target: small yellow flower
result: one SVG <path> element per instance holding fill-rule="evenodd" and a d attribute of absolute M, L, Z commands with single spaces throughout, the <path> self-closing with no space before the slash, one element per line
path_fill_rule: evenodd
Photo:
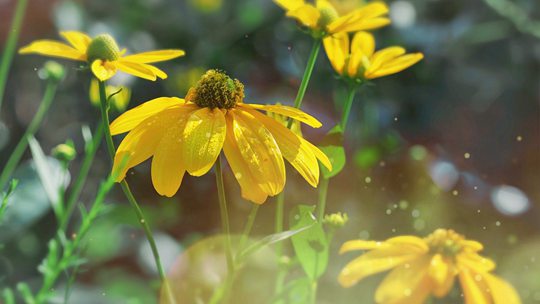
<path fill-rule="evenodd" d="M 157 62 L 164 61 L 182 56 L 186 53 L 181 50 L 163 50 L 146 52 L 137 54 L 124 56 L 126 49 L 120 50 L 115 40 L 110 35 L 106 34 L 99 35 L 93 38 L 83 33 L 75 31 L 60 32 L 60 34 L 64 39 L 68 41 L 69 45 L 64 43 L 51 40 L 41 40 L 35 41 L 19 50 L 19 54 L 28 54 L 33 53 L 85 62 L 89 65 L 93 73 L 99 80 L 104 81 L 110 78 L 116 74 L 117 70 L 142 78 L 154 81 L 158 78 L 164 79 L 167 78 L 167 74 L 158 68 L 149 64 Z"/>
<path fill-rule="evenodd" d="M 297 20 L 303 25 L 312 30 L 314 35 L 318 37 L 323 37 L 339 33 L 344 33 L 375 29 L 389 24 L 391 20 L 384 16 L 388 13 L 388 8 L 386 4 L 382 2 L 373 2 L 352 11 L 344 15 L 340 15 L 332 3 L 326 0 L 316 0 L 316 4 L 314 5 L 304 0 L 274 0 L 274 2 L 286 10 L 286 15 Z"/>
<path fill-rule="evenodd" d="M 128 87 L 122 86 L 118 86 L 108 85 L 105 87 L 106 95 L 109 99 L 109 104 L 114 111 L 121 113 L 125 111 L 130 101 L 131 97 L 131 91 Z M 99 108 L 101 102 L 99 90 L 99 84 L 96 79 L 92 79 L 90 86 L 89 93 L 89 98 L 92 104 L 93 105 Z"/>
<path fill-rule="evenodd" d="M 124 170 L 120 171 L 119 180 L 124 178 L 127 170 L 152 157 L 151 176 L 154 187 L 159 194 L 171 197 L 179 190 L 185 171 L 194 176 L 201 176 L 210 170 L 222 150 L 241 188 L 243 197 L 258 204 L 263 203 L 268 196 L 274 196 L 283 190 L 285 182 L 285 174 L 284 157 L 314 187 L 318 185 L 319 175 L 318 159 L 326 167 L 331 168 L 330 161 L 322 151 L 278 122 L 258 110 L 272 112 L 296 119 L 313 127 L 320 127 L 321 123 L 311 116 L 297 109 L 285 106 L 250 104 L 243 103 L 243 84 L 219 71 L 209 70 L 194 87 L 190 89 L 185 99 L 170 97 L 157 98 L 128 111 L 112 122 L 110 128 L 113 135 L 129 132 L 118 147 L 113 168 L 113 172 L 127 156 L 127 164 Z"/>
<path fill-rule="evenodd" d="M 403 303 L 410 304 L 422 303 L 431 295 L 441 298 L 448 294 L 454 284 L 455 278 L 459 279 L 466 304 L 521 304 L 518 294 L 510 284 L 495 276 L 490 273 L 495 267 L 494 262 L 477 254 L 483 249 L 483 245 L 475 241 L 469 240 L 451 230 L 439 229 L 423 239 L 413 236 L 400 236 L 389 239 L 383 242 L 356 240 L 345 242 L 341 248 L 340 253 L 356 250 L 368 250 L 368 252 L 357 258 L 344 267 L 338 278 L 341 285 L 345 287 L 350 287 L 365 277 L 388 270 L 393 269 L 383 281 L 376 291 L 375 298 L 376 303 L 391 304 Z"/>
<path fill-rule="evenodd" d="M 415 53 L 407 54 L 404 48 L 396 46 L 386 48 L 379 51 L 375 51 L 375 40 L 372 34 L 365 32 L 359 32 L 354 35 L 351 44 L 348 34 L 344 33 L 338 34 L 324 39 L 324 44 L 327 55 L 335 71 L 340 75 L 348 78 L 361 80 L 377 78 L 397 73 L 408 68 L 423 59 L 423 53 Z"/>

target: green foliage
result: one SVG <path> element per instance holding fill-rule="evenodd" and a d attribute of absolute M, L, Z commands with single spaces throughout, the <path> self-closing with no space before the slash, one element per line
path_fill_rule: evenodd
<path fill-rule="evenodd" d="M 328 179 L 335 176 L 340 173 L 343 169 L 346 163 L 346 159 L 345 150 L 343 146 L 343 141 L 344 137 L 342 127 L 337 125 L 331 129 L 323 139 L 319 147 L 329 158 L 333 166 L 332 171 L 327 170 L 324 166 L 321 169 L 323 176 Z"/>
<path fill-rule="evenodd" d="M 315 280 L 321 276 L 325 272 L 328 262 L 329 251 L 329 246 L 322 223 L 318 222 L 313 214 L 316 206 L 303 205 L 299 205 L 292 211 L 290 218 L 290 225 L 291 229 L 298 229 L 309 226 L 309 228 L 292 236 L 292 242 L 296 256 L 302 267 L 307 275 L 311 280 Z"/>
<path fill-rule="evenodd" d="M 13 192 L 16 188 L 18 184 L 18 180 L 14 179 L 12 180 L 11 180 L 7 190 L 5 193 L 3 193 L 2 201 L 0 207 L 0 223 L 6 210 L 8 206 L 8 202 L 9 198 Z"/>

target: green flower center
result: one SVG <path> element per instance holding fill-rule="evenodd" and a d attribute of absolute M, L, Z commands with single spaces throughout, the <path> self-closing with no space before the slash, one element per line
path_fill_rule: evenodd
<path fill-rule="evenodd" d="M 462 235 L 458 234 L 452 230 L 438 229 L 426 238 L 431 253 L 436 254 L 441 254 L 447 257 L 454 257 L 462 251 L 464 247 L 464 243 L 465 239 Z"/>
<path fill-rule="evenodd" d="M 212 109 L 216 108 L 225 109 L 230 109 L 236 106 L 237 103 L 242 103 L 244 96 L 244 87 L 242 83 L 236 79 L 231 79 L 226 73 L 216 70 L 208 70 L 201 78 L 196 85 L 189 90 L 187 95 L 186 100 L 194 103 L 201 107 L 208 107 Z"/>
<path fill-rule="evenodd" d="M 102 34 L 95 37 L 91 42 L 88 47 L 87 52 L 87 57 L 89 62 L 99 59 L 106 61 L 113 61 L 117 60 L 120 56 L 120 51 L 118 46 L 115 40 L 110 35 L 106 34 Z"/>
<path fill-rule="evenodd" d="M 324 6 L 319 8 L 320 16 L 320 17 L 318 21 L 318 25 L 323 28 L 327 26 L 335 20 L 338 19 L 339 15 L 335 8 L 330 5 L 326 5 Z"/>

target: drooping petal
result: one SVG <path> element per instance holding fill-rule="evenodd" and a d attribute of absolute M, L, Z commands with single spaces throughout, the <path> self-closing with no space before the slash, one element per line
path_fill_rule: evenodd
<path fill-rule="evenodd" d="M 332 164 L 330 160 L 327 155 L 322 152 L 319 148 L 312 144 L 308 141 L 305 141 L 305 144 L 310 147 L 315 156 L 327 169 L 331 171 L 332 169 Z"/>
<path fill-rule="evenodd" d="M 521 302 L 520 298 L 517 292 L 512 285 L 501 279 L 493 275 L 486 273 L 484 277 L 489 288 L 491 293 L 494 304 L 520 304 Z"/>
<path fill-rule="evenodd" d="M 353 32 L 378 28 L 386 25 L 390 23 L 389 19 L 382 16 L 388 13 L 388 6 L 381 2 L 375 2 L 369 4 L 335 20 L 327 26 L 328 33 L 349 32 Z"/>
<path fill-rule="evenodd" d="M 275 0 L 273 1 L 284 9 L 288 11 L 295 10 L 304 5 L 306 1 L 302 0 Z"/>
<path fill-rule="evenodd" d="M 385 241 L 387 243 L 393 245 L 397 245 L 412 251 L 415 252 L 422 253 L 426 253 L 430 250 L 426 242 L 421 238 L 414 236 L 404 235 L 406 236 L 399 236 L 390 238 Z"/>
<path fill-rule="evenodd" d="M 117 181 L 124 179 L 126 172 L 131 168 L 139 164 L 152 156 L 168 127 L 182 116 L 186 112 L 181 109 L 168 109 L 160 112 L 145 119 L 132 130 L 122 141 L 118 148 L 114 159 L 113 172 L 115 172 L 123 163 L 127 157 L 127 162 L 118 175 Z"/>
<path fill-rule="evenodd" d="M 236 143 L 243 157 L 244 161 L 249 167 L 260 188 L 268 195 L 273 196 L 281 192 L 285 183 L 285 168 L 282 154 L 272 134 L 265 128 L 263 124 L 252 115 L 240 108 L 233 109 L 227 113 L 233 118 L 233 131 Z"/>
<path fill-rule="evenodd" d="M 369 60 L 369 66 L 366 67 L 365 76 L 367 77 L 382 67 L 383 65 L 397 57 L 402 55 L 406 52 L 404 48 L 396 46 L 392 47 L 389 47 L 376 52 Z"/>
<path fill-rule="evenodd" d="M 290 130 L 280 123 L 255 110 L 245 109 L 255 117 L 260 120 L 269 131 L 275 139 L 283 155 L 291 164 L 304 178 L 312 187 L 317 187 L 320 173 L 317 159 L 308 145 L 305 143 L 306 141 L 296 135 Z"/>
<path fill-rule="evenodd" d="M 140 63 L 152 63 L 164 61 L 169 60 L 180 57 L 185 55 L 185 52 L 182 50 L 171 49 L 167 50 L 162 50 L 146 52 L 130 55 L 122 57 L 122 60 L 126 61 L 130 61 Z"/>
<path fill-rule="evenodd" d="M 227 133 L 223 148 L 224 153 L 236 179 L 240 185 L 241 189 L 241 194 L 243 198 L 258 204 L 261 204 L 265 202 L 268 196 L 259 186 L 257 181 L 253 175 L 250 168 L 247 164 L 236 142 L 233 127 L 234 129 L 232 116 L 227 115 L 226 118 L 227 126 L 226 131 Z"/>
<path fill-rule="evenodd" d="M 124 72 L 148 80 L 155 81 L 157 78 L 156 74 L 149 68 L 145 65 L 140 63 L 122 60 L 121 58 L 115 62 L 119 69 Z"/>
<path fill-rule="evenodd" d="M 347 33 L 341 33 L 333 35 L 326 37 L 323 41 L 325 50 L 328 58 L 334 69 L 338 74 L 343 75 L 345 65 L 347 57 L 349 54 L 349 38 Z"/>
<path fill-rule="evenodd" d="M 110 128 L 111 135 L 115 135 L 127 132 L 134 128 L 144 120 L 147 118 L 168 108 L 182 106 L 186 103 L 183 99 L 172 97 L 161 97 L 146 102 L 122 114 L 111 123 Z M 194 105 L 188 105 L 194 108 Z"/>
<path fill-rule="evenodd" d="M 86 54 L 72 47 L 60 42 L 49 40 L 40 40 L 33 42 L 29 45 L 22 48 L 19 51 L 20 54 L 26 54 L 35 53 L 37 54 L 55 57 L 64 58 L 80 61 L 86 61 L 87 59 Z"/>
<path fill-rule="evenodd" d="M 317 27 L 318 21 L 320 17 L 320 13 L 317 8 L 310 4 L 305 4 L 293 10 L 289 10 L 286 15 L 289 17 L 297 19 L 301 23 L 309 28 L 313 28 Z"/>
<path fill-rule="evenodd" d="M 494 269 L 496 265 L 492 260 L 484 257 L 474 252 L 466 252 L 459 254 L 456 258 L 458 264 L 465 266 L 470 269 L 472 269 L 478 272 L 488 272 Z"/>
<path fill-rule="evenodd" d="M 429 294 L 430 290 L 429 280 L 427 279 L 427 275 L 429 264 L 429 256 L 424 256 L 408 263 L 401 265 L 389 273 L 377 289 L 375 295 L 376 303 L 414 304 L 422 304 Z"/>
<path fill-rule="evenodd" d="M 454 272 L 452 263 L 445 258 L 440 254 L 435 254 L 431 259 L 429 265 L 429 269 L 428 273 L 433 283 L 434 291 L 436 290 L 435 295 L 441 297 L 447 294 L 452 285 L 448 283 L 452 283 L 456 273 Z"/>
<path fill-rule="evenodd" d="M 91 69 L 94 75 L 101 81 L 105 81 L 109 79 L 115 75 L 117 70 L 117 67 L 116 62 L 103 61 L 99 59 L 94 61 L 91 65 Z"/>
<path fill-rule="evenodd" d="M 341 254 L 352 251 L 363 250 L 371 250 L 380 248 L 384 246 L 389 246 L 383 242 L 376 241 L 360 240 L 352 240 L 344 243 L 341 247 L 339 253 Z"/>
<path fill-rule="evenodd" d="M 143 64 L 144 67 L 152 71 L 158 78 L 163 79 L 167 79 L 168 77 L 168 75 L 162 70 L 152 65 L 148 64 Z"/>
<path fill-rule="evenodd" d="M 397 73 L 406 69 L 423 59 L 423 54 L 419 53 L 409 54 L 401 56 L 382 64 L 378 69 L 365 74 L 366 78 L 370 78 L 371 79 L 385 76 Z"/>
<path fill-rule="evenodd" d="M 177 115 L 176 119 L 166 126 L 166 129 L 156 149 L 152 160 L 151 171 L 152 182 L 157 192 L 161 195 L 172 197 L 178 190 L 181 184 L 185 172 L 186 166 L 185 159 L 181 156 L 183 148 L 185 144 L 183 141 L 183 132 L 188 119 L 191 115 L 192 111 L 186 110 L 185 106 L 182 112 L 180 110 L 181 115 Z"/>
<path fill-rule="evenodd" d="M 187 122 L 183 132 L 182 141 L 182 157 L 184 160 L 186 169 L 191 175 L 200 176 L 208 172 L 215 162 L 221 151 L 226 135 L 226 124 L 223 112 L 219 109 L 202 108 L 192 113 Z"/>
<path fill-rule="evenodd" d="M 300 110 L 293 107 L 281 105 L 269 105 L 253 104 L 249 104 L 244 103 L 236 106 L 242 108 L 250 108 L 278 114 L 300 121 L 314 128 L 318 128 L 322 126 L 322 123 L 312 116 Z"/>
<path fill-rule="evenodd" d="M 344 287 L 350 287 L 360 280 L 368 276 L 390 269 L 418 258 L 423 255 L 415 251 L 410 251 L 409 248 L 396 245 L 388 245 L 368 252 L 355 259 L 345 266 L 338 278 L 339 283 Z"/>
<path fill-rule="evenodd" d="M 459 274 L 459 277 L 461 286 L 465 300 L 465 304 L 491 304 L 490 297 L 488 290 L 487 284 L 483 276 L 470 270 L 465 267 L 461 267 Z"/>
<path fill-rule="evenodd" d="M 88 46 L 91 42 L 92 39 L 87 35 L 81 32 L 75 31 L 66 31 L 64 32 L 60 32 L 60 35 L 66 39 L 72 46 L 80 52 L 82 53 L 86 53 L 87 51 Z"/>
<path fill-rule="evenodd" d="M 352 40 L 351 49 L 351 55 L 349 60 L 348 71 L 349 76 L 353 77 L 358 76 L 361 66 L 362 68 L 367 60 L 369 63 L 369 59 L 373 54 L 375 50 L 375 41 L 374 37 L 371 33 L 365 32 L 357 32 Z"/>

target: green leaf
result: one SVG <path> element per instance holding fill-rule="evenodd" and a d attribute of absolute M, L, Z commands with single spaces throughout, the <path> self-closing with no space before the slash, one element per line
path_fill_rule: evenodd
<path fill-rule="evenodd" d="M 298 229 L 301 227 L 311 226 L 309 228 L 292 236 L 292 241 L 295 253 L 307 276 L 312 280 L 314 280 L 319 277 L 325 272 L 328 262 L 328 242 L 322 224 L 318 222 L 313 214 L 315 206 L 299 205 L 292 211 L 290 219 L 290 227 L 293 229 Z"/>
<path fill-rule="evenodd" d="M 2 293 L 2 294 L 4 301 L 5 304 L 15 304 L 15 296 L 13 290 L 9 288 L 5 288 Z"/>
<path fill-rule="evenodd" d="M 309 303 L 310 296 L 312 291 L 311 284 L 312 284 L 311 280 L 306 277 L 301 277 L 290 282 L 286 288 L 289 290 L 288 295 L 288 299 L 287 303 L 292 304 L 298 304 Z"/>
<path fill-rule="evenodd" d="M 330 171 L 323 166 L 321 166 L 323 176 L 327 179 L 333 177 L 341 172 L 345 166 L 346 160 L 345 150 L 343 146 L 344 136 L 341 126 L 335 125 L 326 135 L 323 139 L 319 147 L 327 156 L 330 160 L 333 167 L 332 171 Z"/>
<path fill-rule="evenodd" d="M 290 238 L 295 235 L 309 228 L 313 225 L 307 225 L 296 229 L 290 230 L 282 232 L 269 235 L 253 243 L 241 252 L 238 255 L 238 260 L 242 260 L 248 257 L 263 247 L 271 245 Z"/>

